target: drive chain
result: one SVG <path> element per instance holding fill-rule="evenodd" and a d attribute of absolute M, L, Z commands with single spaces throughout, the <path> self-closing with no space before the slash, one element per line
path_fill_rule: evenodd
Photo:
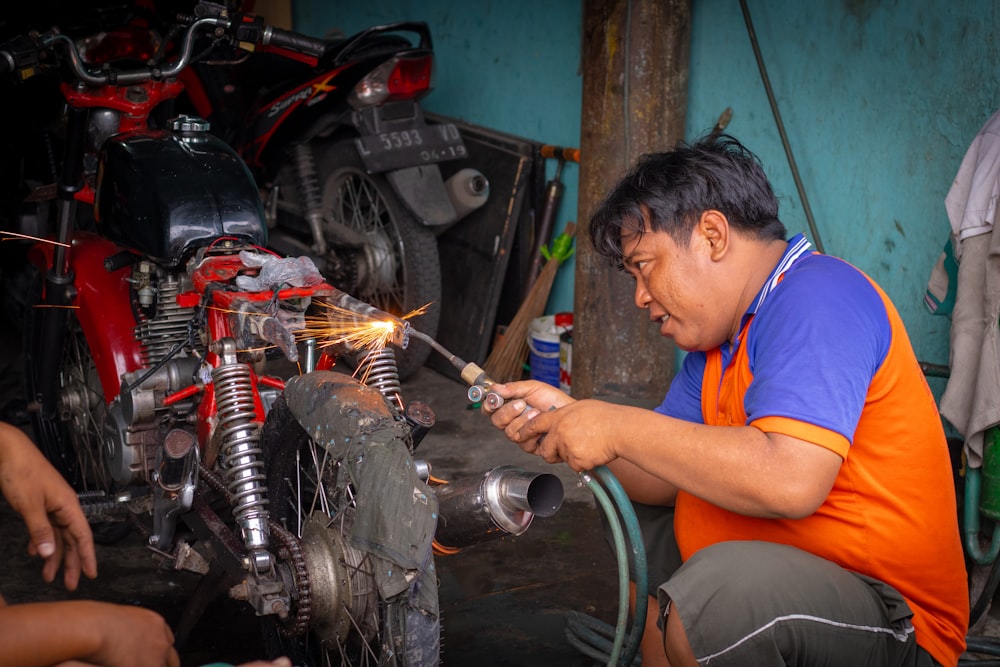
<path fill-rule="evenodd" d="M 281 631 L 285 636 L 292 637 L 301 636 L 308 630 L 311 619 L 311 590 L 308 572 L 298 539 L 278 522 L 269 518 L 268 525 L 270 534 L 275 536 L 280 544 L 279 556 L 290 563 L 292 574 L 296 588 L 296 613 L 291 623 L 281 625 Z M 222 479 L 203 465 L 199 466 L 200 476 L 210 488 L 224 497 L 231 506 L 233 498 Z"/>
<path fill-rule="evenodd" d="M 276 536 L 280 545 L 279 556 L 292 565 L 292 572 L 297 591 L 296 613 L 293 620 L 290 624 L 282 626 L 282 631 L 286 636 L 294 637 L 303 635 L 309 628 L 311 617 L 311 590 L 308 572 L 298 539 L 294 535 L 275 520 L 271 519 L 268 523 L 271 535 Z"/>

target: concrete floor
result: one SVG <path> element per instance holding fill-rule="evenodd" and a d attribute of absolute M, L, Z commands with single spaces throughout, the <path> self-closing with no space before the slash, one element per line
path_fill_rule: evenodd
<path fill-rule="evenodd" d="M 424 400 L 436 411 L 437 423 L 419 447 L 418 456 L 432 463 L 435 476 L 454 479 L 467 475 L 479 475 L 500 464 L 557 474 L 564 484 L 565 501 L 557 515 L 546 519 L 537 518 L 525 534 L 472 546 L 457 554 L 437 559 L 443 628 L 443 664 L 448 666 L 483 665 L 564 665 L 570 667 L 594 664 L 566 642 L 564 634 L 567 612 L 580 611 L 612 623 L 617 612 L 617 568 L 611 551 L 602 537 L 597 510 L 590 491 L 579 484 L 579 477 L 565 466 L 550 466 L 510 444 L 478 410 L 469 409 L 465 386 L 426 367 L 403 385 L 403 398 Z M 136 535 L 112 547 L 99 547 L 99 578 L 84 582 L 74 595 L 41 581 L 39 563 L 26 555 L 26 534 L 19 519 L 0 501 L 0 553 L 6 566 L 0 569 L 0 590 L 10 603 L 73 598 L 89 598 L 143 606 L 158 610 L 174 624 L 199 577 L 189 573 L 157 570 L 151 554 Z M 193 667 L 215 661 L 238 662 L 262 657 L 258 622 L 248 606 L 223 598 L 214 603 L 186 645 L 181 648 L 184 667 Z M 0 400 L 6 420 L 16 420 L 16 403 L 7 402 L 19 392 L 21 371 L 17 336 L 5 327 L 0 338 Z"/>

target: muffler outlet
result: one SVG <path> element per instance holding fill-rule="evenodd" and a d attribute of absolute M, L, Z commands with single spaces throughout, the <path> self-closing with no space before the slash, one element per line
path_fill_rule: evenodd
<path fill-rule="evenodd" d="M 434 488 L 438 499 L 439 515 L 436 538 L 442 546 L 460 548 L 507 535 L 520 535 L 526 531 L 535 515 L 545 518 L 554 515 L 561 506 L 564 495 L 562 482 L 557 476 L 546 473 L 528 472 L 512 466 L 500 466 L 489 471 L 479 478 L 455 481 Z"/>
<path fill-rule="evenodd" d="M 466 168 L 460 170 L 445 181 L 445 188 L 449 198 L 456 211 L 456 220 L 461 219 L 485 204 L 489 197 L 490 191 L 490 184 L 485 175 L 473 168 Z"/>
<path fill-rule="evenodd" d="M 182 490 L 185 484 L 189 484 L 198 463 L 199 453 L 194 435 L 181 429 L 173 428 L 166 436 L 156 459 L 156 482 L 167 492 L 177 492 Z"/>

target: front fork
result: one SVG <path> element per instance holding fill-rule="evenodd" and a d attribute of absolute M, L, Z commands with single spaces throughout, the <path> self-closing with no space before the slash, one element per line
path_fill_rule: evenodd
<path fill-rule="evenodd" d="M 74 274 L 70 266 L 70 245 L 73 239 L 77 209 L 76 194 L 83 188 L 83 159 L 88 118 L 87 109 L 71 108 L 68 115 L 67 138 L 63 163 L 57 190 L 59 201 L 57 236 L 52 263 L 45 276 L 45 286 L 41 311 L 39 340 L 30 342 L 39 350 L 44 350 L 45 354 L 35 355 L 33 360 L 37 368 L 35 390 L 41 416 L 46 419 L 56 419 L 58 408 L 60 371 L 63 358 L 62 352 L 68 323 L 68 310 L 75 300 Z"/>
<path fill-rule="evenodd" d="M 299 143 L 293 146 L 291 153 L 294 162 L 296 179 L 299 189 L 305 214 L 313 240 L 312 250 L 320 257 L 326 256 L 328 248 L 323 227 L 323 216 L 321 191 L 311 143 Z"/>

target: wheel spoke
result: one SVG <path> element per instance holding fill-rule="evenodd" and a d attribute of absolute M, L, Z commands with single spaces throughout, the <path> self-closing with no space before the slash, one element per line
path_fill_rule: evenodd
<path fill-rule="evenodd" d="M 62 392 L 67 404 L 69 437 L 73 447 L 81 473 L 81 482 L 85 491 L 108 489 L 110 485 L 105 464 L 102 431 L 104 415 L 104 401 L 93 360 L 82 333 L 76 327 L 68 334 L 63 373 Z"/>
<path fill-rule="evenodd" d="M 405 250 L 391 213 L 382 195 L 371 180 L 361 175 L 351 175 L 344 178 L 339 185 L 336 209 L 340 212 L 342 221 L 351 228 L 361 232 L 369 238 L 369 247 L 366 255 L 370 275 L 375 276 L 367 292 L 359 295 L 382 310 L 402 314 L 404 305 L 404 291 L 399 270 L 404 264 L 403 254 Z"/>

